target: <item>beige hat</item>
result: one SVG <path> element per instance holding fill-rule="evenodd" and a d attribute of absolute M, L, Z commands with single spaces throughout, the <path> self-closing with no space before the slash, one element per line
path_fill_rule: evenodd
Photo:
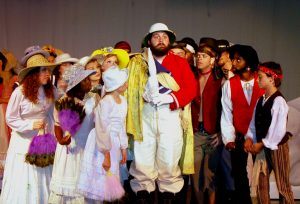
<path fill-rule="evenodd" d="M 55 59 L 55 64 L 58 65 L 59 65 L 66 62 L 75 63 L 79 62 L 78 61 L 78 59 L 77 58 L 73 58 L 69 55 L 71 54 L 66 53 L 62 53 L 64 54 L 58 55 Z"/>
<path fill-rule="evenodd" d="M 99 62 L 104 60 L 101 60 L 105 57 L 101 55 L 97 55 L 93 56 L 92 55 L 90 56 L 86 56 L 79 59 L 78 64 L 82 65 L 84 68 L 90 61 L 95 60 L 97 60 Z"/>
<path fill-rule="evenodd" d="M 41 54 L 37 54 L 28 58 L 26 63 L 26 67 L 22 69 L 19 73 L 19 80 L 22 81 L 29 72 L 34 69 L 40 67 L 48 67 L 52 70 L 51 71 L 54 69 L 55 65 L 56 64 L 51 63 Z"/>

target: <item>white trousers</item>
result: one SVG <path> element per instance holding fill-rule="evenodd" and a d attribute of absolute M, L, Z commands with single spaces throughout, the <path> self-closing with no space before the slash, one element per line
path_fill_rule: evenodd
<path fill-rule="evenodd" d="M 134 192 L 144 190 L 151 192 L 155 190 L 155 182 L 156 180 L 160 192 L 167 192 L 178 193 L 182 188 L 184 183 L 178 163 L 181 155 L 182 147 L 183 143 L 181 122 L 179 114 L 179 110 L 172 111 L 169 109 L 169 105 L 163 105 L 156 108 L 148 103 L 144 103 L 142 124 L 143 132 L 143 142 L 135 141 L 134 144 L 134 154 L 135 158 L 130 169 L 130 174 L 135 178 L 131 180 L 131 187 Z"/>

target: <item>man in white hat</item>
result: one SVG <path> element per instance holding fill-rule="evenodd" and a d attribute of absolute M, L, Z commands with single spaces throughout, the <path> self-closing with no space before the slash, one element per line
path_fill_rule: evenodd
<path fill-rule="evenodd" d="M 196 81 L 186 60 L 175 55 L 169 52 L 170 46 L 175 40 L 175 35 L 164 23 L 155 23 L 150 28 L 149 32 L 145 37 L 142 43 L 144 48 L 144 52 L 131 58 L 128 67 L 130 72 L 129 76 L 127 96 L 128 102 L 127 129 L 127 133 L 133 136 L 134 142 L 134 152 L 135 158 L 130 168 L 130 174 L 134 177 L 131 181 L 131 188 L 137 195 L 137 202 L 153 203 L 154 192 L 157 184 L 159 191 L 160 201 L 171 203 L 175 202 L 175 198 L 182 189 L 184 182 L 181 175 L 181 171 L 178 164 L 180 159 L 183 145 L 183 131 L 181 125 L 180 112 L 183 107 L 192 101 L 196 94 Z"/>

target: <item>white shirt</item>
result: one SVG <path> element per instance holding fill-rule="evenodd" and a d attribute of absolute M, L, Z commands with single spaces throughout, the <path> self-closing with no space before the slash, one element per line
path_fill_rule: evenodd
<path fill-rule="evenodd" d="M 231 99 L 231 91 L 230 82 L 228 79 L 224 84 L 222 88 L 222 96 L 221 101 L 222 105 L 221 124 L 221 131 L 223 143 L 226 145 L 227 143 L 236 141 L 235 140 L 235 129 L 233 123 L 233 115 L 232 110 L 233 112 L 233 107 Z M 251 99 L 254 85 L 254 79 L 251 80 L 246 82 L 241 80 L 241 84 L 243 88 L 243 91 L 249 105 L 251 103 Z"/>
<path fill-rule="evenodd" d="M 278 144 L 280 143 L 286 132 L 287 118 L 289 108 L 284 98 L 280 96 L 277 96 L 274 100 L 273 105 L 271 109 L 272 120 L 268 131 L 266 136 L 262 141 L 265 147 L 270 148 L 268 149 L 274 150 L 278 149 Z M 256 138 L 255 119 L 255 109 L 246 136 L 244 137 L 249 138 L 250 138 L 255 142 L 256 142 Z M 269 98 L 268 98 L 263 101 L 263 106 L 265 103 Z"/>

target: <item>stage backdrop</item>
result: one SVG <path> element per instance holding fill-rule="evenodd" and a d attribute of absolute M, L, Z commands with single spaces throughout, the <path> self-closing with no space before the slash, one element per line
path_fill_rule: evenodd
<path fill-rule="evenodd" d="M 299 57 L 300 47 L 300 0 L 263 0 L 154 0 L 150 1 L 146 0 L 0 0 L 0 49 L 6 48 L 15 53 L 17 57 L 21 57 L 25 48 L 34 44 L 51 44 L 77 57 L 81 57 L 90 54 L 93 50 L 103 46 L 114 45 L 116 41 L 125 40 L 130 42 L 134 51 L 139 51 L 141 40 L 154 22 L 163 22 L 176 32 L 178 39 L 188 36 L 193 37 L 198 43 L 200 38 L 208 36 L 227 39 L 233 43 L 240 43 L 252 45 L 257 51 L 261 61 L 273 60 L 281 63 L 284 70 L 284 82 L 281 88 L 287 99 L 290 100 L 300 96 L 300 62 Z"/>

